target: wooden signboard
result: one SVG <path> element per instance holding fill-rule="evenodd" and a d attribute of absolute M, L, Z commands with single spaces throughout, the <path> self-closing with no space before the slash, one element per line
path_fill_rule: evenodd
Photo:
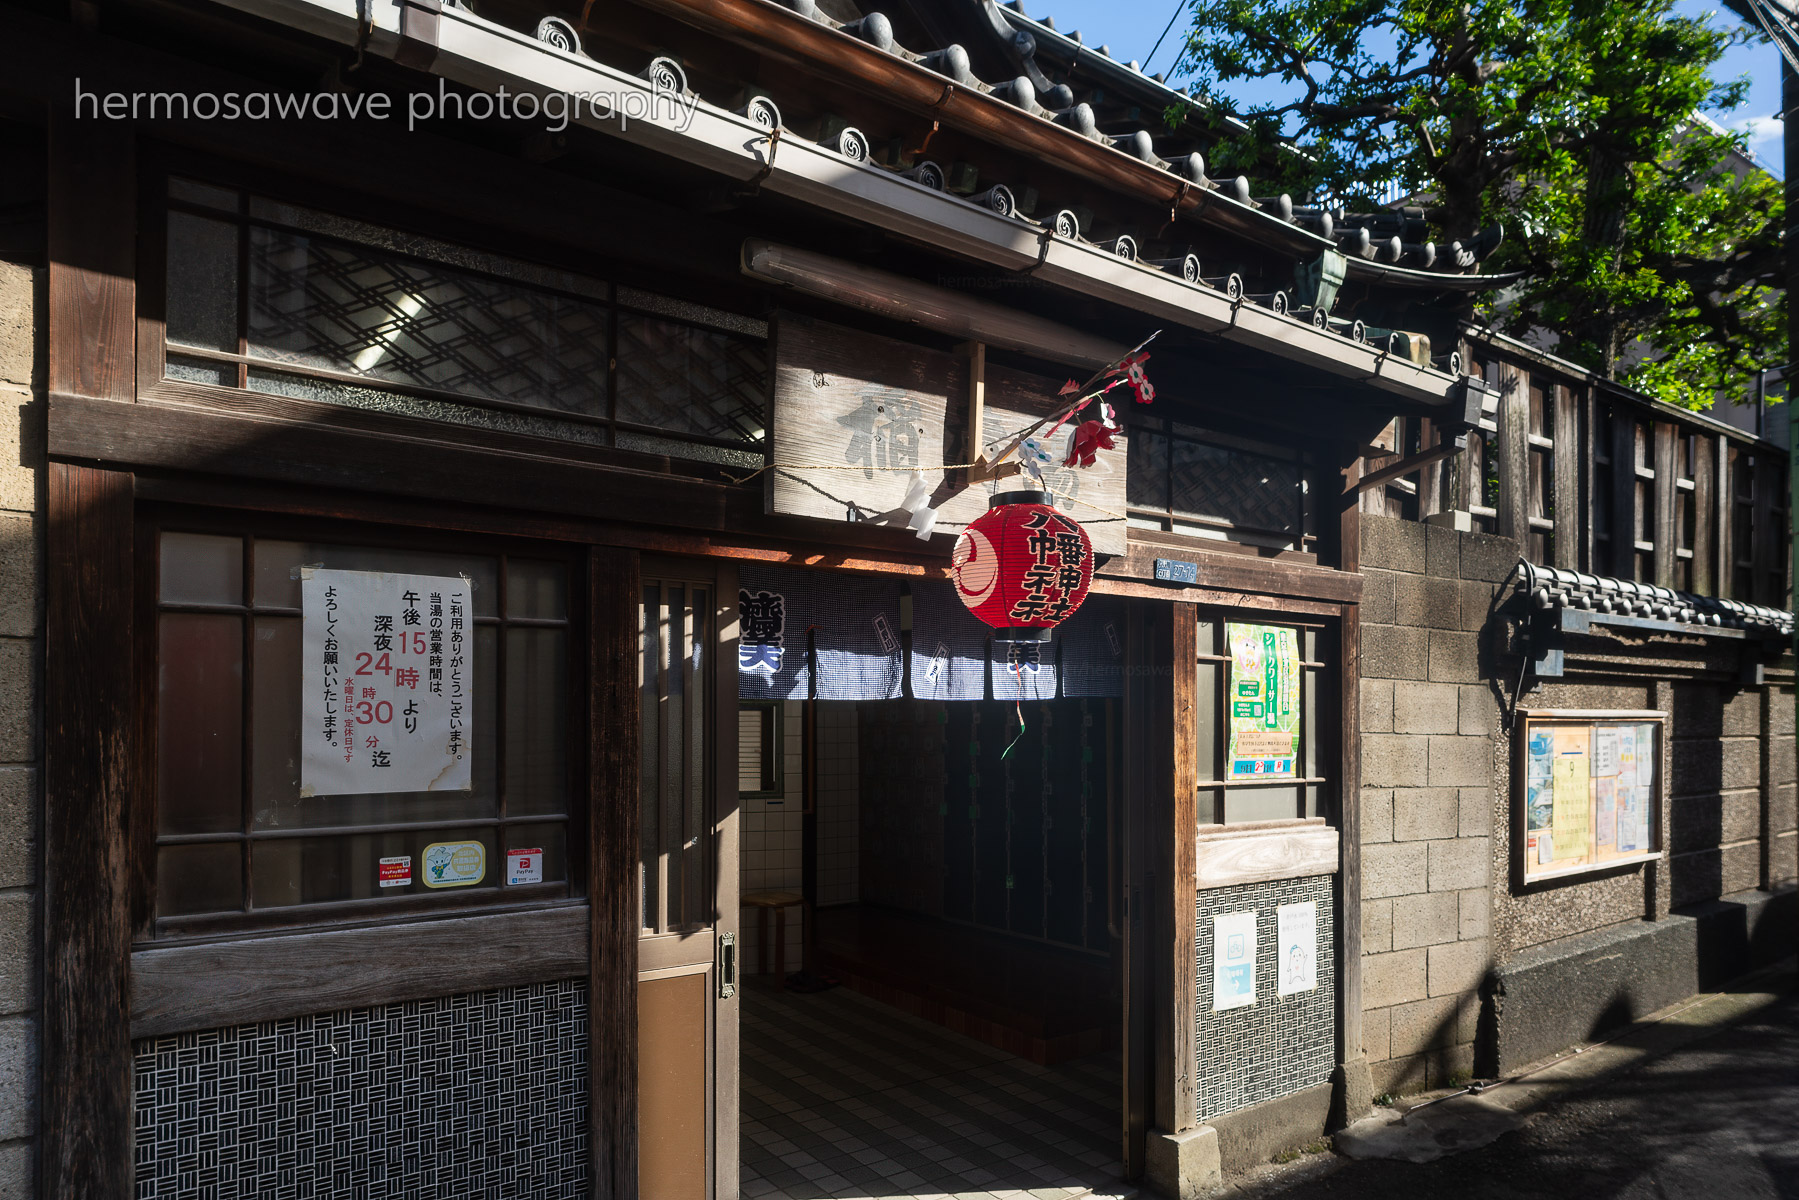
<path fill-rule="evenodd" d="M 986 364 L 982 445 L 969 446 L 970 359 L 784 312 L 776 321 L 776 363 L 771 425 L 774 468 L 767 473 L 769 512 L 906 527 L 911 515 L 901 507 L 915 468 L 922 471 L 939 514 L 935 531 L 955 535 L 986 510 L 991 494 L 1034 486 L 1017 475 L 967 486 L 963 471 L 944 468 L 969 463 L 983 447 L 990 456 L 1018 434 L 1067 403 L 1058 393 L 1063 381 Z M 1077 469 L 1062 466 L 1074 422 L 1068 422 L 1044 446 L 1055 457 L 1042 465 L 1044 480 L 1062 508 L 1086 527 L 1098 555 L 1117 555 L 1125 552 L 1126 438 L 1120 430 L 1113 450 L 1101 451 L 1092 467 Z"/>

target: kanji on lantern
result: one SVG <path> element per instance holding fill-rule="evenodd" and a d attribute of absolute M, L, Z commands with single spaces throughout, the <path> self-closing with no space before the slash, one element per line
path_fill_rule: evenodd
<path fill-rule="evenodd" d="M 995 495 L 988 511 L 969 525 L 958 539 L 950 567 L 962 601 L 976 617 L 995 628 L 995 640 L 1017 642 L 1048 641 L 1051 629 L 1076 611 L 1085 597 L 1092 580 L 1092 548 L 1087 534 L 1078 522 L 1044 503 L 1042 492 L 1026 491 Z"/>

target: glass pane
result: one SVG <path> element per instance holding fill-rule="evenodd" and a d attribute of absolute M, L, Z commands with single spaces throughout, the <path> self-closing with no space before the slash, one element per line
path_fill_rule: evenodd
<path fill-rule="evenodd" d="M 164 532 L 160 542 L 160 598 L 164 603 L 242 604 L 242 539 L 237 537 Z"/>
<path fill-rule="evenodd" d="M 165 360 L 164 377 L 171 380 L 232 387 L 236 386 L 238 369 L 235 364 L 223 363 L 169 353 Z"/>
<path fill-rule="evenodd" d="M 1300 673 L 1302 696 L 1300 743 L 1302 776 L 1324 778 L 1335 774 L 1329 765 L 1320 761 L 1319 736 L 1319 723 L 1317 719 L 1317 698 L 1324 677 L 1321 672 L 1302 669 Z"/>
<path fill-rule="evenodd" d="M 483 624 L 475 629 L 474 729 L 470 792 L 429 792 L 300 797 L 298 760 L 300 731 L 301 619 L 292 617 L 258 617 L 256 623 L 253 750 L 254 826 L 256 830 L 494 818 L 497 814 L 497 627 Z"/>
<path fill-rule="evenodd" d="M 1195 720 L 1197 741 L 1196 768 L 1201 781 L 1222 779 L 1222 764 L 1219 760 L 1217 740 L 1219 675 L 1221 663 L 1199 663 L 1197 669 Z"/>
<path fill-rule="evenodd" d="M 504 864 L 497 859 L 494 831 L 491 827 L 318 837 L 263 839 L 253 848 L 254 906 L 260 908 L 389 897 L 409 894 L 471 892 L 494 888 L 503 877 Z M 455 870 L 465 871 L 470 883 L 451 886 L 429 886 L 433 860 L 425 853 L 433 846 L 444 847 L 434 853 L 455 862 Z M 465 847 L 472 843 L 480 846 L 478 855 Z M 389 886 L 382 886 L 384 869 Z"/>
<path fill-rule="evenodd" d="M 567 882 L 568 877 L 566 825 L 561 822 L 513 826 L 506 830 L 506 843 L 509 853 L 525 849 L 535 849 L 541 852 L 541 879 L 534 881 L 528 878 L 521 881 L 521 886 L 530 882 L 559 883 Z M 508 873 L 512 869 L 513 863 L 509 855 L 507 866 Z"/>
<path fill-rule="evenodd" d="M 366 246 L 258 226 L 250 235 L 249 353 L 272 361 L 358 375 L 369 379 L 598 418 L 607 416 L 608 314 L 602 305 L 537 288 L 411 259 Z"/>
<path fill-rule="evenodd" d="M 1166 512 L 1168 505 L 1168 450 L 1169 440 L 1165 434 L 1152 432 L 1139 428 L 1133 428 L 1127 444 L 1127 502 L 1130 507 Z"/>
<path fill-rule="evenodd" d="M 560 563 L 510 559 L 507 564 L 508 582 L 507 613 L 509 617 L 550 620 L 567 620 L 567 598 L 566 567 Z"/>
<path fill-rule="evenodd" d="M 301 608 L 298 568 L 304 565 L 334 569 L 367 570 L 445 576 L 469 576 L 476 618 L 498 617 L 498 564 L 496 559 L 408 549 L 349 546 L 330 543 L 305 543 L 258 539 L 255 548 L 254 580 L 255 604 L 260 608 Z"/>
<path fill-rule="evenodd" d="M 1224 824 L 1223 800 L 1221 791 L 1214 789 L 1200 789 L 1197 794 L 1197 806 L 1196 819 L 1199 824 Z"/>
<path fill-rule="evenodd" d="M 513 815 L 568 812 L 567 751 L 567 634 L 563 629 L 513 628 L 506 630 L 506 792 L 508 812 Z"/>
<path fill-rule="evenodd" d="M 1226 791 L 1226 821 L 1233 824 L 1249 822 L 1292 819 L 1299 816 L 1300 788 L 1295 785 L 1261 788 L 1233 788 Z"/>
<path fill-rule="evenodd" d="M 238 226 L 233 222 L 173 211 L 168 213 L 166 335 L 169 342 L 235 353 L 238 349 Z"/>
<path fill-rule="evenodd" d="M 242 910 L 243 898 L 241 844 L 235 841 L 226 843 L 166 846 L 157 851 L 156 912 L 159 917 Z"/>
<path fill-rule="evenodd" d="M 1305 786 L 1305 809 L 1303 815 L 1307 817 L 1316 817 L 1324 815 L 1321 808 L 1322 800 L 1322 786 L 1315 784 Z"/>
<path fill-rule="evenodd" d="M 1204 655 L 1217 655 L 1224 652 L 1217 639 L 1218 622 L 1211 620 L 1200 619 L 1197 623 L 1196 644 L 1197 653 Z"/>
<path fill-rule="evenodd" d="M 762 341 L 625 312 L 619 313 L 617 420 L 674 432 L 756 444 L 764 441 L 767 346 Z"/>
<path fill-rule="evenodd" d="M 1297 537 L 1300 508 L 1300 470 L 1295 464 L 1201 443 L 1175 440 L 1172 450 L 1172 509 L 1177 516 L 1194 517 L 1227 524 L 1232 528 Z"/>
<path fill-rule="evenodd" d="M 160 833 L 176 834 L 234 831 L 242 828 L 243 618 L 234 615 L 165 613 L 160 618 L 158 698 L 158 808 Z"/>

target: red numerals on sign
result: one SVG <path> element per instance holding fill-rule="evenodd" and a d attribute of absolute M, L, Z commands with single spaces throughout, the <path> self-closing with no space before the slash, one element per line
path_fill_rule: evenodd
<path fill-rule="evenodd" d="M 391 673 L 392 669 L 390 654 L 384 652 L 377 658 L 367 652 L 358 652 L 356 656 L 358 665 L 355 675 L 370 675 L 376 672 L 385 673 Z"/>
<path fill-rule="evenodd" d="M 356 719 L 359 724 L 379 723 L 384 724 L 391 723 L 393 716 L 393 708 L 391 703 L 387 701 L 372 702 L 362 701 L 356 707 Z"/>
<path fill-rule="evenodd" d="M 399 636 L 400 640 L 399 645 L 402 654 L 414 654 L 423 655 L 427 653 L 426 635 L 423 631 L 411 632 L 403 631 Z"/>

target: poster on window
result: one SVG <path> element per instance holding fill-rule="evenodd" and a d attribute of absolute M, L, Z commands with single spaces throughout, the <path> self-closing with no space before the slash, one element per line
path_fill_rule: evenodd
<path fill-rule="evenodd" d="M 1255 1004 L 1255 972 L 1257 949 L 1256 912 L 1247 911 L 1213 916 L 1213 1011 L 1221 1011 Z"/>
<path fill-rule="evenodd" d="M 1230 624 L 1228 628 L 1231 662 L 1229 717 L 1228 780 L 1295 777 L 1299 723 L 1300 666 L 1297 631 L 1286 627 Z"/>
<path fill-rule="evenodd" d="M 302 568 L 303 630 L 301 796 L 471 790 L 474 629 L 470 582 L 464 578 Z"/>

